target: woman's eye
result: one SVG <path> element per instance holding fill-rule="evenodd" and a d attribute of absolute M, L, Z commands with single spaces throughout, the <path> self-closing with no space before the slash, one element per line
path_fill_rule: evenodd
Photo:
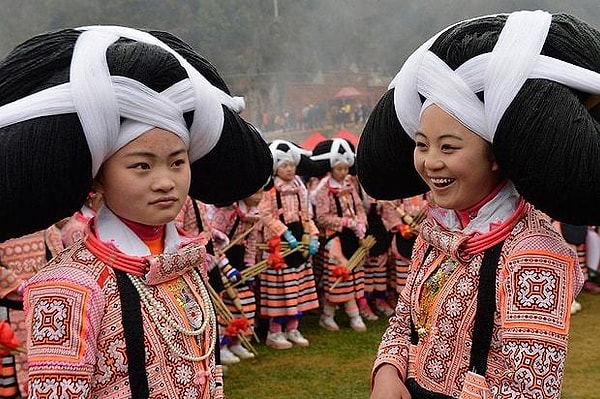
<path fill-rule="evenodd" d="M 145 170 L 150 169 L 150 165 L 146 163 L 137 163 L 133 165 L 130 167 L 134 169 L 138 169 Z"/>
<path fill-rule="evenodd" d="M 173 165 L 175 167 L 180 167 L 186 164 L 186 161 L 183 159 L 179 159 L 175 161 L 174 160 Z"/>
<path fill-rule="evenodd" d="M 421 149 L 425 149 L 427 147 L 425 143 L 421 142 L 416 142 L 416 148 Z"/>
<path fill-rule="evenodd" d="M 458 148 L 452 145 L 448 145 L 446 144 L 441 146 L 441 150 L 444 152 L 451 152 L 457 149 Z"/>

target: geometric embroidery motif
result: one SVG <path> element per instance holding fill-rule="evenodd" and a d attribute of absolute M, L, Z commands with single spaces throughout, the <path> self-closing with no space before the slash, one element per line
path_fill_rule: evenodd
<path fill-rule="evenodd" d="M 29 393 L 30 397 L 41 398 L 85 398 L 86 394 L 89 390 L 89 382 L 84 378 L 79 377 L 75 375 L 69 378 L 63 374 L 53 374 L 49 373 L 41 377 L 31 378 L 30 383 L 31 390 Z"/>
<path fill-rule="evenodd" d="M 58 285 L 47 287 L 39 287 L 35 285 L 30 286 L 29 298 L 34 301 L 30 305 L 32 313 L 32 325 L 31 346 L 28 356 L 32 361 L 57 360 L 72 362 L 77 362 L 84 352 L 85 338 L 87 334 L 87 316 L 88 294 L 82 287 L 63 282 Z"/>
<path fill-rule="evenodd" d="M 541 398 L 550 397 L 558 397 L 560 390 L 560 379 L 563 374 L 562 366 L 566 357 L 566 352 L 558 347 L 551 348 L 548 344 L 542 347 L 536 339 L 527 339 L 509 338 L 503 348 L 503 354 L 514 362 L 514 370 L 511 383 L 503 387 L 500 391 L 500 396 L 513 397 L 519 392 L 528 392 L 531 397 L 537 397 Z"/>
<path fill-rule="evenodd" d="M 546 253 L 542 256 L 534 253 L 522 253 L 509 259 L 507 266 L 508 270 L 513 270 L 514 274 L 506 288 L 508 310 L 504 312 L 506 318 L 504 322 L 507 327 L 516 324 L 543 324 L 547 328 L 551 326 L 557 332 L 566 332 L 569 309 L 564 308 L 568 302 L 563 299 L 569 296 L 568 288 L 571 280 L 569 273 L 569 259 Z"/>

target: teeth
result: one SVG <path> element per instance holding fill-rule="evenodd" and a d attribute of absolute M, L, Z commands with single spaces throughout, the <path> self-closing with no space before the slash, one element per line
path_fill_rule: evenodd
<path fill-rule="evenodd" d="M 430 178 L 431 182 L 435 184 L 439 184 L 441 185 L 445 184 L 449 184 L 455 179 L 443 178 Z"/>

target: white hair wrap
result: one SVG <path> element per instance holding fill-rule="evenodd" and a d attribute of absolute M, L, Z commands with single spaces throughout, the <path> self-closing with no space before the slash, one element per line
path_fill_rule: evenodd
<path fill-rule="evenodd" d="M 308 156 L 312 155 L 312 152 L 304 149 L 288 141 L 280 139 L 276 139 L 270 145 L 269 143 L 269 148 L 273 157 L 273 172 L 275 173 L 278 167 L 287 161 L 291 162 L 297 166 L 300 162 L 302 155 Z M 286 151 L 279 148 L 280 144 L 285 144 L 290 148 Z"/>
<path fill-rule="evenodd" d="M 324 160 L 329 160 L 331 169 L 332 168 L 341 163 L 346 163 L 350 167 L 354 165 L 355 159 L 355 155 L 351 148 L 349 143 L 345 140 L 340 138 L 334 138 L 332 141 L 331 148 L 329 152 L 312 156 L 311 159 L 315 161 Z M 344 149 L 343 153 L 339 150 Z"/>
<path fill-rule="evenodd" d="M 422 112 L 429 105 L 436 104 L 457 119 L 468 128 L 489 142 L 493 142 L 496 129 L 503 115 L 527 79 L 537 78 L 551 80 L 591 94 L 600 94 L 600 74 L 575 65 L 540 54 L 548 34 L 552 18 L 550 13 L 539 11 L 519 11 L 509 15 L 492 52 L 477 56 L 469 60 L 453 71 L 429 49 L 436 39 L 450 27 L 440 32 L 426 42 L 411 55 L 389 85 L 389 89 L 394 88 L 394 106 L 399 121 L 408 135 L 414 139 Z M 485 102 L 481 102 L 475 94 L 484 91 Z M 419 95 L 425 96 L 426 100 L 422 105 Z"/>
<path fill-rule="evenodd" d="M 0 107 L 0 128 L 34 118 L 76 112 L 83 128 L 92 157 L 92 174 L 96 174 L 104 161 L 120 148 L 150 129 L 158 127 L 172 132 L 181 138 L 189 149 L 190 159 L 194 161 L 207 154 L 218 142 L 224 124 L 223 105 L 238 113 L 244 109 L 244 100 L 239 97 L 232 97 L 214 86 L 198 71 L 177 52 L 151 34 L 130 28 L 115 26 L 90 26 L 77 29 L 82 31 L 75 44 L 69 73 L 70 82 L 49 88 Z M 158 46 L 172 54 L 187 72 L 189 78 L 179 82 L 159 93 L 132 79 L 110 75 L 106 58 L 106 49 L 121 37 Z M 188 131 L 183 115 L 191 110 L 195 111 L 193 125 Z"/>

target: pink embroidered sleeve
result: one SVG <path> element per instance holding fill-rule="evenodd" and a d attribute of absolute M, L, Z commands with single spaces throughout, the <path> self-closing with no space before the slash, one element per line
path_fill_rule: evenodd
<path fill-rule="evenodd" d="M 13 270 L 10 270 L 4 267 L 0 267 L 0 298 L 4 298 L 11 292 L 18 288 L 22 281 L 16 274 Z"/>
<path fill-rule="evenodd" d="M 77 270 L 71 270 L 64 268 L 36 276 L 27 285 L 24 299 L 26 323 L 29 327 L 28 342 L 29 397 L 49 396 L 56 397 L 89 397 L 93 372 L 97 357 L 97 340 L 104 311 L 105 300 L 100 287 L 87 275 Z"/>
<path fill-rule="evenodd" d="M 390 231 L 398 226 L 403 223 L 400 213 L 396 209 L 397 204 L 392 201 L 382 201 L 382 220 L 387 230 Z"/>
<path fill-rule="evenodd" d="M 321 186 L 316 192 L 314 197 L 315 203 L 315 218 L 314 220 L 317 226 L 322 229 L 327 229 L 337 231 L 341 231 L 343 227 L 342 222 L 343 218 L 338 216 L 332 209 L 333 208 L 331 203 L 332 199 L 326 186 Z"/>
<path fill-rule="evenodd" d="M 261 217 L 261 220 L 266 230 L 267 236 L 277 235 L 278 236 L 282 235 L 287 230 L 286 226 L 279 218 L 275 195 L 270 192 L 265 192 L 262 200 L 258 206 Z"/>
<path fill-rule="evenodd" d="M 559 398 L 567 351 L 570 320 L 570 304 L 581 286 L 579 268 L 575 254 L 565 245 L 557 240 L 547 236 L 531 236 L 526 238 L 507 256 L 502 274 L 499 293 L 502 329 L 501 333 L 503 362 L 500 369 L 504 371 L 497 386 L 498 392 L 493 392 L 495 398 L 532 397 Z"/>
<path fill-rule="evenodd" d="M 260 222 L 256 222 L 252 231 L 248 236 L 246 240 L 244 256 L 244 263 L 250 265 L 254 265 L 257 261 L 258 252 L 257 249 L 257 245 L 259 244 L 260 234 Z"/>
<path fill-rule="evenodd" d="M 234 218 L 235 209 L 232 207 L 215 207 L 211 220 L 212 227 L 224 233 L 228 234 L 228 228 L 230 228 L 231 222 Z"/>

